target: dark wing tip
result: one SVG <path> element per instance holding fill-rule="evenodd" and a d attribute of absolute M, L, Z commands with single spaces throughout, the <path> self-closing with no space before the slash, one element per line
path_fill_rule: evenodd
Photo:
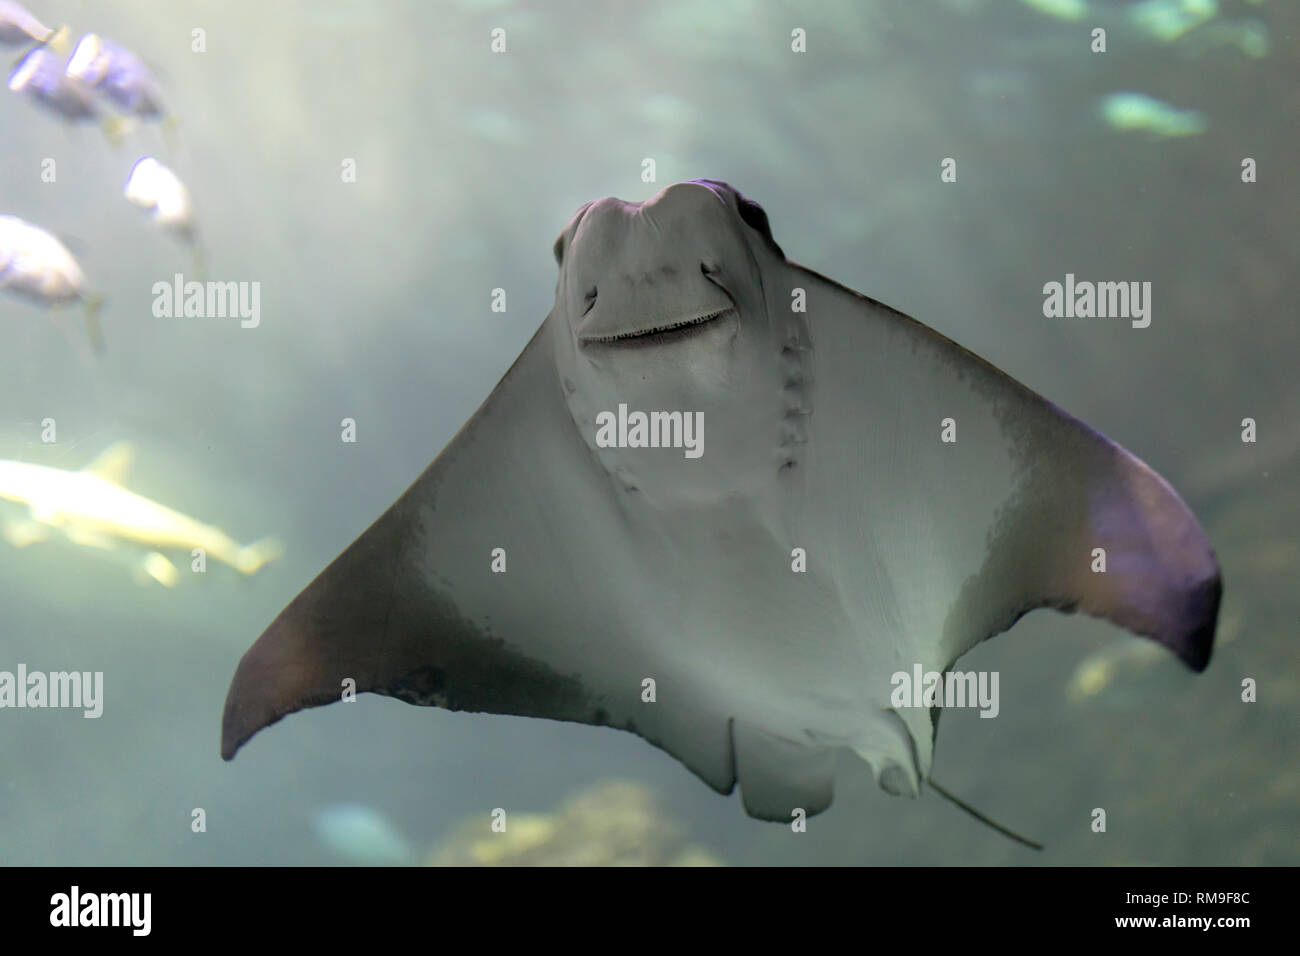
<path fill-rule="evenodd" d="M 230 733 L 223 725 L 223 732 L 221 746 L 221 756 L 224 761 L 231 761 L 242 746 L 246 742 L 247 738 L 239 739 L 238 735 Z"/>
<path fill-rule="evenodd" d="M 256 663 L 250 660 L 257 648 L 256 644 L 242 659 L 229 688 L 224 707 L 222 723 L 221 755 L 224 761 L 232 760 L 241 747 L 262 728 L 278 721 L 284 714 L 257 707 L 258 694 L 250 692 Z"/>
<path fill-rule="evenodd" d="M 242 709 L 238 703 L 240 695 L 237 690 L 240 683 L 240 674 L 243 669 L 243 660 L 228 690 L 223 710 L 221 744 L 221 755 L 223 760 L 230 761 L 257 729 L 249 730 L 242 719 Z"/>
<path fill-rule="evenodd" d="M 350 660 L 344 667 L 328 642 L 322 648 L 315 640 L 320 632 L 313 626 L 317 592 L 310 587 L 290 603 L 242 657 L 229 687 L 223 712 L 221 753 L 224 760 L 231 760 L 241 747 L 260 730 L 301 709 L 323 705 L 341 699 L 343 685 L 339 678 L 352 675 L 360 684 L 364 666 L 358 660 Z M 337 615 L 325 613 L 319 616 L 331 622 Z"/>
<path fill-rule="evenodd" d="M 1181 659 L 1193 670 L 1199 673 L 1205 670 L 1211 657 L 1223 588 L 1221 574 L 1216 573 L 1211 577 L 1206 579 L 1189 591 L 1187 602 L 1187 619 L 1191 626 L 1177 646 L 1173 648 Z"/>

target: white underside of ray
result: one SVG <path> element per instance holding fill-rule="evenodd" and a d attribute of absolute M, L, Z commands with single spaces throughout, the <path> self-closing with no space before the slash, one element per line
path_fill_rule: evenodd
<path fill-rule="evenodd" d="M 895 673 L 941 672 L 983 634 L 970 633 L 962 646 L 944 646 L 943 637 L 956 595 L 985 562 L 992 529 L 1015 488 L 1015 466 L 988 401 L 907 326 L 805 273 L 791 280 L 807 287 L 817 394 L 807 455 L 806 492 L 800 499 L 803 525 L 807 527 L 810 567 L 827 576 L 851 626 L 844 638 L 860 657 L 849 691 L 868 727 L 862 741 L 845 740 L 878 770 L 892 761 L 907 769 L 913 788 L 917 782 L 905 753 L 900 754 L 896 720 L 887 717 Z M 932 746 L 930 716 L 923 708 L 898 711 L 916 745 L 919 776 L 928 776 Z M 944 419 L 955 421 L 957 442 L 941 441 Z"/>
<path fill-rule="evenodd" d="M 725 773 L 728 721 L 806 750 L 817 760 L 830 748 L 848 746 L 870 761 L 877 774 L 896 764 L 913 792 L 930 767 L 930 716 L 923 708 L 890 713 L 891 676 L 897 671 L 942 670 L 954 654 L 940 643 L 953 597 L 983 562 L 989 529 L 1012 484 L 1012 464 L 1000 447 L 996 422 L 974 393 L 941 364 L 899 363 L 898 352 L 912 348 L 894 326 L 865 319 L 862 306 L 828 287 L 809 289 L 811 318 L 818 389 L 800 494 L 738 504 L 728 513 L 657 513 L 633 494 L 614 491 L 608 477 L 590 467 L 590 454 L 565 419 L 562 407 L 526 397 L 555 390 L 543 366 L 519 369 L 540 379 L 515 381 L 496 413 L 492 468 L 449 469 L 437 496 L 459 502 L 466 524 L 431 513 L 430 566 L 460 611 L 529 656 L 580 680 L 611 703 L 610 724 L 632 721 L 644 736 L 694 735 L 697 739 L 659 741 Z M 876 390 L 835 386 L 867 380 L 908 396 L 882 409 L 864 400 Z M 507 551 L 507 573 L 486 576 L 481 570 L 494 546 Z M 642 677 L 656 680 L 657 703 L 643 704 L 637 695 Z M 940 420 L 958 419 L 959 442 L 940 442 Z M 808 573 L 791 570 L 791 547 L 807 549 Z"/>

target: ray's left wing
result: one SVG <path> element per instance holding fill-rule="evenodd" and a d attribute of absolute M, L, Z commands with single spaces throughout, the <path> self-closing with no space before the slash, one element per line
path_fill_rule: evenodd
<path fill-rule="evenodd" d="M 628 533 L 624 517 L 574 427 L 557 381 L 548 319 L 470 422 L 401 497 L 287 606 L 241 660 L 229 690 L 223 718 L 222 755 L 228 760 L 260 729 L 298 710 L 340 700 L 349 679 L 357 689 L 450 709 L 548 718 L 628 729 L 674 755 L 718 791 L 729 792 L 736 781 L 728 718 L 710 709 L 710 697 L 685 667 L 661 654 L 652 631 L 638 632 L 636 621 L 654 617 L 644 593 L 643 571 L 619 537 Z M 655 678 L 660 705 L 647 708 L 641 697 L 645 677 Z"/>

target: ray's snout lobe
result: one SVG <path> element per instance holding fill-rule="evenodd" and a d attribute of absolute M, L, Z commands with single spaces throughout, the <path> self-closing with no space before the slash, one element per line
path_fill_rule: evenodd
<path fill-rule="evenodd" d="M 653 200 L 639 205 L 608 199 L 591 204 L 584 211 L 567 243 L 562 236 L 557 249 L 574 246 L 582 253 L 570 279 L 571 316 L 580 346 L 647 345 L 681 340 L 683 332 L 717 322 L 736 323 L 738 303 L 727 285 L 747 282 L 753 270 L 743 241 L 736 236 L 726 204 L 713 190 L 697 183 L 671 185 Z"/>

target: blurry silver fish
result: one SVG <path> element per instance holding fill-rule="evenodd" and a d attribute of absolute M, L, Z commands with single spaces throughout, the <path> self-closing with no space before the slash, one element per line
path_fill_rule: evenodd
<path fill-rule="evenodd" d="M 1077 21 L 1083 18 L 1088 12 L 1088 7 L 1085 0 L 1021 0 L 1022 3 L 1040 12 L 1059 19 L 1069 21 Z"/>
<path fill-rule="evenodd" d="M 99 120 L 101 112 L 91 93 L 82 83 L 66 75 L 61 57 L 44 47 L 37 47 L 23 57 L 9 77 L 8 86 L 11 91 L 27 94 L 39 105 L 69 121 Z"/>
<path fill-rule="evenodd" d="M 45 26 L 21 5 L 13 0 L 0 0 L 0 44 L 9 45 L 24 45 L 30 42 L 44 43 L 53 36 L 54 30 Z"/>
<path fill-rule="evenodd" d="M 76 259 L 62 242 L 49 233 L 14 216 L 0 215 L 0 289 L 40 305 L 57 306 L 80 301 L 85 306 L 88 331 L 95 351 L 102 351 L 102 340 L 98 323 L 98 314 L 103 297 L 87 293 L 85 275 Z"/>
<path fill-rule="evenodd" d="M 152 219 L 162 228 L 176 235 L 190 246 L 194 273 L 199 277 L 205 274 L 204 258 L 195 220 L 193 204 L 188 190 L 178 177 L 167 167 L 153 157 L 146 156 L 137 161 L 130 174 L 123 191 L 125 198 L 132 203 L 150 212 Z"/>
<path fill-rule="evenodd" d="M 93 88 L 109 100 L 124 113 L 144 118 L 162 117 L 165 113 L 158 85 L 139 57 L 121 45 L 95 34 L 87 34 L 79 40 L 66 66 L 66 75 Z"/>
<path fill-rule="evenodd" d="M 1131 22 L 1148 35 L 1161 43 L 1171 43 L 1215 17 L 1219 12 L 1216 0 L 1143 0 L 1125 11 Z"/>
<path fill-rule="evenodd" d="M 29 508 L 27 519 L 6 521 L 0 528 L 6 540 L 17 548 L 45 540 L 55 531 L 76 545 L 105 551 L 143 549 L 139 565 L 140 573 L 170 588 L 179 580 L 180 573 L 162 551 L 189 551 L 201 547 L 209 557 L 250 576 L 282 553 L 277 541 L 268 538 L 244 546 L 221 530 L 127 490 L 123 484 L 134 454 L 131 444 L 122 441 L 109 447 L 84 469 L 74 471 L 19 461 L 0 460 L 0 497 Z"/>
<path fill-rule="evenodd" d="M 1066 685 L 1067 697 L 1072 703 L 1079 704 L 1097 696 L 1110 687 L 1121 676 L 1131 678 L 1152 665 L 1163 662 L 1164 655 L 1157 644 L 1125 641 L 1114 643 L 1087 656 L 1076 668 Z"/>
<path fill-rule="evenodd" d="M 1164 138 L 1196 135 L 1205 132 L 1209 125 L 1203 114 L 1193 109 L 1181 110 L 1145 94 L 1133 92 L 1122 92 L 1109 95 L 1101 101 L 1100 110 L 1105 121 L 1113 128 L 1125 131 L 1144 131 L 1154 138 Z"/>
<path fill-rule="evenodd" d="M 123 190 L 125 198 L 132 203 L 150 212 L 152 219 L 160 226 L 179 235 L 187 241 L 193 241 L 195 237 L 194 211 L 189 192 L 179 178 L 167 167 L 152 156 L 144 156 L 133 167 Z"/>

